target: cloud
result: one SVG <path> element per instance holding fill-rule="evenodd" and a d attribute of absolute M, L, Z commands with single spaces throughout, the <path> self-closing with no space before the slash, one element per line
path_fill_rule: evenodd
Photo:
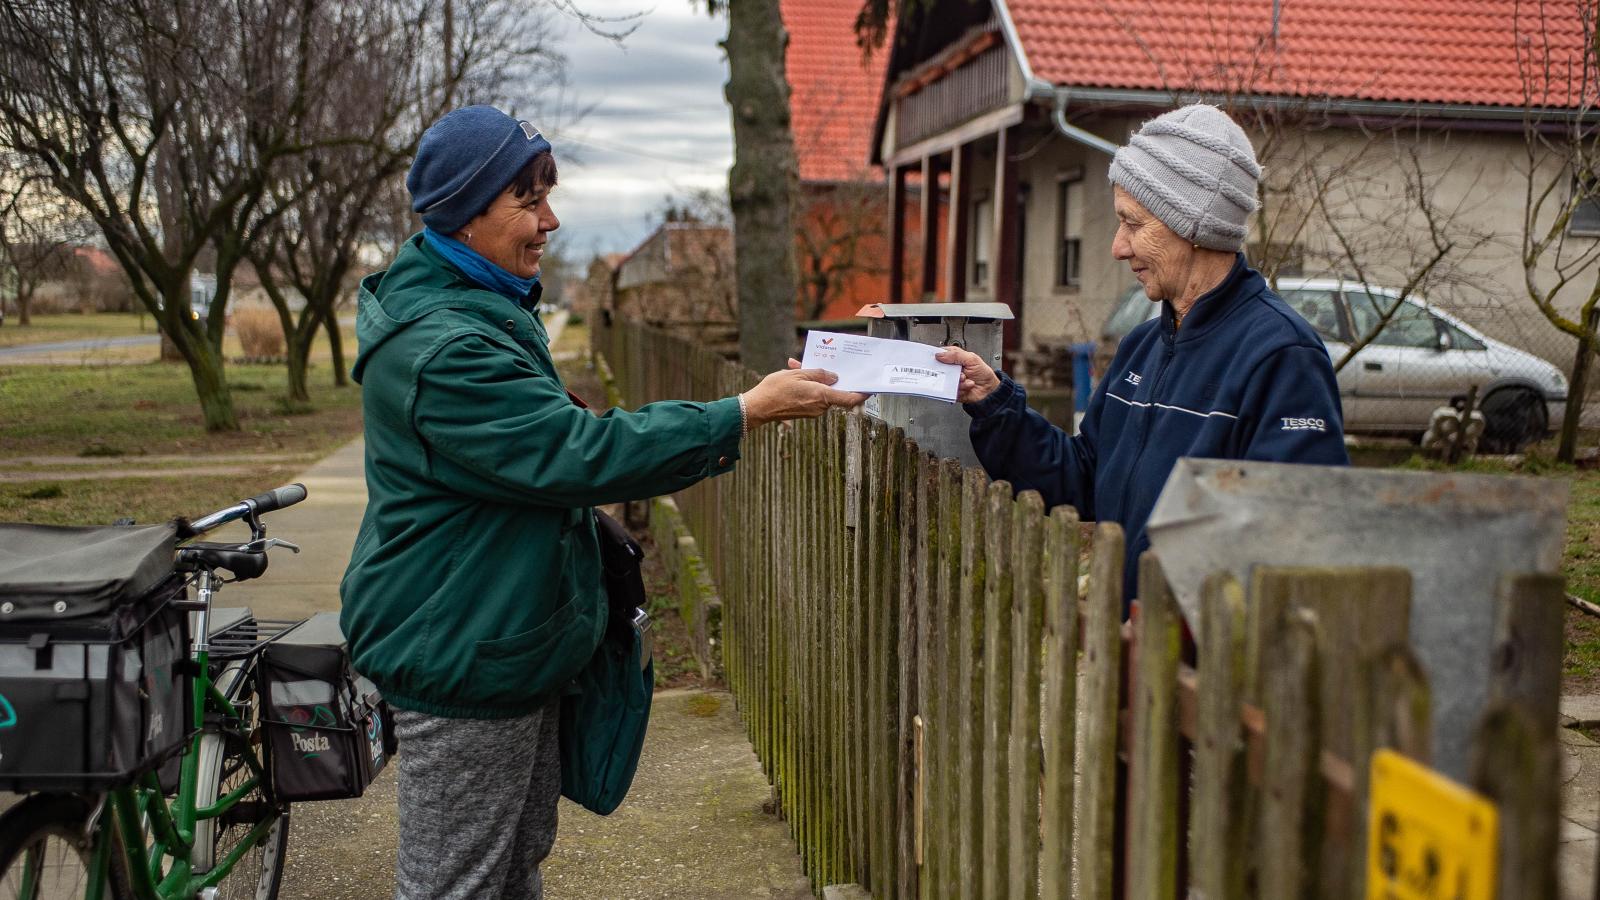
<path fill-rule="evenodd" d="M 700 188 L 723 188 L 733 157 L 731 123 L 722 93 L 727 66 L 719 44 L 726 31 L 725 18 L 709 16 L 686 0 L 670 0 L 652 9 L 626 0 L 583 0 L 580 8 L 594 16 L 619 16 L 648 9 L 622 47 L 591 33 L 575 20 L 566 22 L 559 49 L 568 57 L 566 107 L 587 111 L 578 122 L 540 125 L 554 146 L 561 165 L 561 184 L 552 200 L 564 225 L 556 236 L 567 253 L 628 251 L 649 232 L 649 217 L 666 196 Z"/>

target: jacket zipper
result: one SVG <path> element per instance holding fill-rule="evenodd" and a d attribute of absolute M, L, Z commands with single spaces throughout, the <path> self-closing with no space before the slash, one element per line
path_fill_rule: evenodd
<path fill-rule="evenodd" d="M 1128 509 L 1132 490 L 1142 457 L 1148 443 L 1149 433 L 1153 429 L 1155 410 L 1154 404 L 1158 401 L 1160 388 L 1164 380 L 1165 373 L 1175 354 L 1175 334 L 1172 340 L 1168 343 L 1151 392 L 1151 406 L 1147 414 L 1146 426 L 1141 435 L 1140 445 L 1129 470 L 1123 493 L 1123 509 L 1125 513 Z"/>

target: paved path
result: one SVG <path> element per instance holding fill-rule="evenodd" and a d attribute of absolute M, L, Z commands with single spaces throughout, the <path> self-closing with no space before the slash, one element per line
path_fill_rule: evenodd
<path fill-rule="evenodd" d="M 88 351 L 117 347 L 155 346 L 159 344 L 159 335 L 146 335 L 84 339 L 64 341 L 22 344 L 0 349 L 0 362 L 7 362 L 13 357 L 23 357 L 31 355 Z"/>
<path fill-rule="evenodd" d="M 1561 900 L 1590 900 L 1595 896 L 1597 855 L 1600 851 L 1600 746 L 1575 727 L 1563 727 L 1561 731 L 1562 769 L 1562 798 L 1559 864 Z M 1562 722 L 1575 726 L 1593 727 L 1600 724 L 1600 695 L 1563 696 L 1561 703 Z"/>

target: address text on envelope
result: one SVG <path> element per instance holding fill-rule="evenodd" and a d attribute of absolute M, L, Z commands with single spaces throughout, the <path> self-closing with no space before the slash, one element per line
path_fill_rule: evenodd
<path fill-rule="evenodd" d="M 819 368 L 834 372 L 840 380 L 833 386 L 840 390 L 873 394 L 907 394 L 954 402 L 959 388 L 960 366 L 938 362 L 934 357 L 944 348 L 913 342 L 817 331 L 810 331 L 808 335 L 802 364 L 804 368 Z"/>

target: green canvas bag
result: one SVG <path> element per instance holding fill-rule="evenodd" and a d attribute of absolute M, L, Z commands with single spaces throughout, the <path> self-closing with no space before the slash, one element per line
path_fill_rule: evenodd
<path fill-rule="evenodd" d="M 653 696 L 653 662 L 648 617 L 642 608 L 646 599 L 639 568 L 643 552 L 618 522 L 597 511 L 596 522 L 601 552 L 602 572 L 609 599 L 608 624 L 598 649 L 561 698 L 559 745 L 563 795 L 598 815 L 610 815 L 624 800 L 635 774 L 648 723 Z"/>

